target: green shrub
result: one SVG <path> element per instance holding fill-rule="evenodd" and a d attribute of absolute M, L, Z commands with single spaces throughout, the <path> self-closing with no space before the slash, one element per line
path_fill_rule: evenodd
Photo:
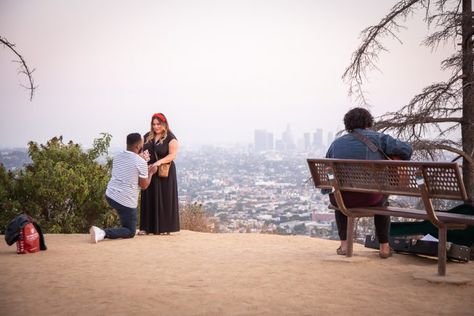
<path fill-rule="evenodd" d="M 6 170 L 2 164 L 0 164 L 0 234 L 5 234 L 5 228 L 9 221 L 14 218 L 17 214 L 21 213 L 20 209 L 20 205 L 16 197 L 15 191 L 15 174 Z"/>
<path fill-rule="evenodd" d="M 25 213 L 37 220 L 44 232 L 53 233 L 86 233 L 90 225 L 111 226 L 118 224 L 118 219 L 115 213 L 108 205 L 104 197 L 107 184 L 110 177 L 111 161 L 108 157 L 105 164 L 98 163 L 96 159 L 107 153 L 111 138 L 110 134 L 102 134 L 102 137 L 94 140 L 93 149 L 84 152 L 80 145 L 71 142 L 64 144 L 61 137 L 55 137 L 51 139 L 45 145 L 29 142 L 29 154 L 32 160 L 31 164 L 14 176 L 0 169 L 0 181 L 5 182 L 5 187 L 0 190 L 0 202 L 1 212 L 0 219 L 1 229 L 4 229 L 6 223 L 18 214 Z"/>

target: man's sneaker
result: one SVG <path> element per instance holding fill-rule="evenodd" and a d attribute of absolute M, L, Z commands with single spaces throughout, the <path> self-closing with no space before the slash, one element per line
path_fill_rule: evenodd
<path fill-rule="evenodd" d="M 96 243 L 104 239 L 105 237 L 105 231 L 95 226 L 92 226 L 89 231 L 90 233 L 91 242 L 94 243 Z"/>

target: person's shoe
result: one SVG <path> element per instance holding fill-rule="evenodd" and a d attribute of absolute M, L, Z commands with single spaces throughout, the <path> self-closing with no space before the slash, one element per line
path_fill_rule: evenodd
<path fill-rule="evenodd" d="M 393 252 L 391 248 L 390 249 L 388 252 L 383 252 L 379 251 L 379 254 L 380 258 L 385 259 L 386 259 L 392 256 Z"/>
<path fill-rule="evenodd" d="M 345 256 L 347 253 L 347 251 L 342 249 L 342 247 L 338 247 L 336 251 L 337 255 L 341 255 Z"/>
<path fill-rule="evenodd" d="M 89 231 L 90 233 L 91 242 L 93 243 L 97 243 L 105 238 L 105 231 L 95 226 L 92 226 Z"/>

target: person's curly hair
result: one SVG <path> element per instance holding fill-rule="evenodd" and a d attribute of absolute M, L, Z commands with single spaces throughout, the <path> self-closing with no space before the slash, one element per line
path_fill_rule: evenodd
<path fill-rule="evenodd" d="M 352 132 L 354 129 L 359 128 L 363 129 L 372 127 L 374 122 L 373 116 L 371 115 L 369 111 L 364 108 L 357 107 L 357 108 L 352 109 L 345 114 L 344 118 L 344 122 L 345 128 L 347 132 Z"/>

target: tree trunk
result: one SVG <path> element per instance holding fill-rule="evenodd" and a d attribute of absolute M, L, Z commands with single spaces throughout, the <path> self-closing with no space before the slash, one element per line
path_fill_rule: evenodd
<path fill-rule="evenodd" d="M 472 157 L 474 156 L 474 79 L 473 62 L 474 58 L 473 53 L 473 42 L 472 38 L 473 34 L 473 29 L 472 0 L 463 0 L 462 34 L 462 54 L 463 88 L 463 112 L 462 133 L 462 141 L 463 151 Z M 463 163 L 463 177 L 469 199 L 471 203 L 474 201 L 474 166 L 470 165 L 464 158 Z"/>

